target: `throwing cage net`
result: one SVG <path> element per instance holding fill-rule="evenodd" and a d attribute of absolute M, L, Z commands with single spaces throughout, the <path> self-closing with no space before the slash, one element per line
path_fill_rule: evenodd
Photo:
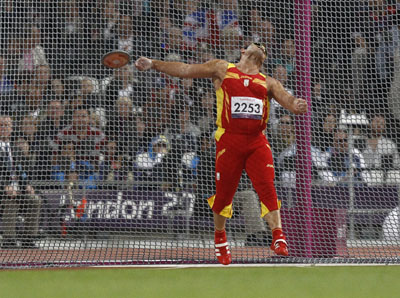
<path fill-rule="evenodd" d="M 168 61 L 202 63 L 215 58 L 235 63 L 240 60 L 241 50 L 253 42 L 265 44 L 268 55 L 261 72 L 280 81 L 287 91 L 309 102 L 309 114 L 298 116 L 288 113 L 271 98 L 267 135 L 274 155 L 275 183 L 281 204 L 282 224 L 288 240 L 289 258 L 276 257 L 270 249 L 271 231 L 261 217 L 259 199 L 244 171 L 233 202 L 234 214 L 226 226 L 234 263 L 398 263 L 400 254 L 399 167 L 400 80 L 399 7 L 396 1 L 239 1 L 124 0 L 94 1 L 13 1 L 1 2 L 0 102 L 1 106 L 0 137 L 0 209 L 0 267 L 23 267 L 146 264 L 215 264 L 213 218 L 206 199 L 215 193 L 214 171 L 216 99 L 211 79 L 177 79 L 154 71 L 138 72 L 133 62 L 141 56 Z M 129 52 L 132 61 L 122 68 L 110 69 L 101 64 L 102 55 L 113 50 Z"/>

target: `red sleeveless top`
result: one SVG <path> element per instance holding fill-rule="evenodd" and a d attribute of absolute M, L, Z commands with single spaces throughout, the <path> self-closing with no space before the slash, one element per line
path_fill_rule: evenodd
<path fill-rule="evenodd" d="M 216 92 L 217 104 L 217 118 L 216 123 L 218 127 L 216 135 L 217 140 L 225 132 L 239 134 L 257 134 L 265 130 L 268 120 L 270 104 L 268 96 L 266 81 L 266 76 L 260 73 L 253 75 L 245 74 L 238 70 L 234 64 L 229 63 L 227 71 L 221 86 Z"/>

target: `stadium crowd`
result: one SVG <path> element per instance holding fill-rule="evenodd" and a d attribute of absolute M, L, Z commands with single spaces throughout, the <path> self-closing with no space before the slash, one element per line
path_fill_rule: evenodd
<path fill-rule="evenodd" d="M 219 58 L 234 62 L 240 58 L 240 48 L 254 42 L 266 44 L 268 55 L 263 72 L 276 78 L 292 93 L 296 92 L 296 70 L 295 23 L 293 1 L 225 0 L 217 4 L 205 1 L 161 0 L 49 1 L 18 1 L 6 0 L 1 3 L 0 100 L 2 114 L 11 116 L 14 124 L 12 139 L 16 164 L 24 178 L 30 181 L 54 181 L 53 186 L 61 188 L 71 182 L 76 188 L 95 189 L 113 186 L 103 181 L 149 182 L 165 190 L 179 190 L 190 184 L 202 197 L 213 194 L 212 142 L 216 109 L 213 86 L 205 80 L 176 79 L 153 73 L 138 73 L 132 64 L 113 70 L 105 68 L 99 61 L 104 53 L 118 49 L 129 52 L 133 61 L 141 56 L 192 63 L 202 63 L 210 59 Z M 312 1 L 311 49 L 312 61 L 312 158 L 313 180 L 335 185 L 354 180 L 358 183 L 396 183 L 400 182 L 398 145 L 400 140 L 397 128 L 400 124 L 400 41 L 397 2 L 388 0 L 365 1 Z M 295 184 L 295 156 L 296 152 L 294 116 L 286 113 L 272 99 L 268 136 L 273 149 L 278 181 Z M 367 122 L 357 123 L 350 132 L 341 117 L 354 114 L 361 115 Z"/>

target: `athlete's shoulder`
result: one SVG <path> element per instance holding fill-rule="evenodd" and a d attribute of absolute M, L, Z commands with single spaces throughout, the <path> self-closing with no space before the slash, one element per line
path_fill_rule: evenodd
<path fill-rule="evenodd" d="M 226 61 L 221 59 L 213 59 L 203 63 L 211 67 L 225 69 L 228 67 L 229 63 L 229 62 Z"/>
<path fill-rule="evenodd" d="M 271 86 L 275 85 L 278 81 L 274 78 L 268 75 L 262 74 L 260 73 L 265 79 L 267 86 Z"/>
<path fill-rule="evenodd" d="M 218 89 L 223 81 L 228 68 L 229 63 L 227 61 L 220 59 L 212 59 L 214 60 L 210 60 L 203 65 L 206 65 L 211 71 L 212 69 L 213 77 L 212 75 L 215 88 Z"/>

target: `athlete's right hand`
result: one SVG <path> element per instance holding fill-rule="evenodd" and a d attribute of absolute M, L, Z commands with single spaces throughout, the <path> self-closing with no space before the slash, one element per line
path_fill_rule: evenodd
<path fill-rule="evenodd" d="M 292 112 L 297 115 L 300 114 L 305 114 L 308 110 L 308 106 L 307 101 L 301 98 L 296 98 L 293 103 L 293 110 Z"/>
<path fill-rule="evenodd" d="M 138 70 L 143 71 L 150 69 L 151 69 L 152 65 L 152 60 L 145 57 L 140 57 L 140 58 L 136 60 L 135 65 Z"/>

